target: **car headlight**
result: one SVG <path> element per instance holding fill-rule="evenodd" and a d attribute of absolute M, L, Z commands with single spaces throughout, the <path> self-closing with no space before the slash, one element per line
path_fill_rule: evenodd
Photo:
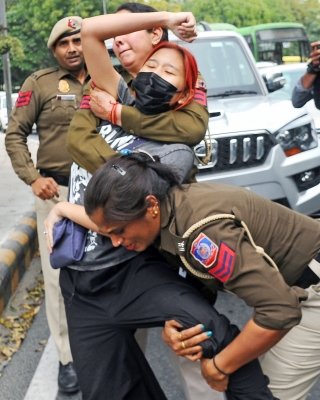
<path fill-rule="evenodd" d="M 318 146 L 317 133 L 313 122 L 309 116 L 304 116 L 284 127 L 274 134 L 277 141 L 282 147 L 286 155 L 287 156 L 291 156 L 302 152 L 308 150 L 312 149 Z"/>

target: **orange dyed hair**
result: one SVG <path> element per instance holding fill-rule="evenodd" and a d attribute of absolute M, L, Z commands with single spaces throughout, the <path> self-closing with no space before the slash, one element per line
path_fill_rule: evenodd
<path fill-rule="evenodd" d="M 173 108 L 173 110 L 178 110 L 182 108 L 192 102 L 194 95 L 195 88 L 198 77 L 198 69 L 196 60 L 192 53 L 183 47 L 173 43 L 167 41 L 163 41 L 153 48 L 153 49 L 146 59 L 146 61 L 156 52 L 161 48 L 165 48 L 177 50 L 181 55 L 183 60 L 185 71 L 185 85 L 178 99 L 176 104 Z M 187 93 L 186 97 L 182 104 L 178 104 L 179 99 L 183 97 Z"/>

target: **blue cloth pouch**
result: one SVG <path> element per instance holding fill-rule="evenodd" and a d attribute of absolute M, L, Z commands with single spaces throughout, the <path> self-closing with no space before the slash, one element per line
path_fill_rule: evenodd
<path fill-rule="evenodd" d="M 53 269 L 57 269 L 74 264 L 74 262 L 82 260 L 86 243 L 88 229 L 66 218 L 65 218 L 55 224 L 53 232 L 53 250 L 50 256 L 50 262 Z"/>

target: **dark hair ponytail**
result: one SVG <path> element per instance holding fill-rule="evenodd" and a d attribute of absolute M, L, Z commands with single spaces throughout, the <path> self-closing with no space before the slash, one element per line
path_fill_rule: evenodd
<path fill-rule="evenodd" d="M 126 156 L 116 157 L 109 160 L 94 173 L 86 189 L 84 197 L 84 204 L 86 212 L 90 217 L 97 209 L 102 209 L 105 222 L 113 223 L 124 222 L 129 222 L 141 218 L 145 213 L 149 205 L 146 199 L 147 195 L 154 195 L 160 203 L 165 197 L 169 189 L 174 186 L 181 188 L 178 176 L 168 165 L 162 164 L 157 156 L 151 156 L 141 152 L 137 152 Z"/>

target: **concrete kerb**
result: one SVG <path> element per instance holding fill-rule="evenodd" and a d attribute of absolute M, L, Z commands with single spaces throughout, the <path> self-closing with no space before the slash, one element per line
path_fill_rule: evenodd
<path fill-rule="evenodd" d="M 0 248 L 0 313 L 1 315 L 17 287 L 24 274 L 28 268 L 33 257 L 38 248 L 37 228 L 36 213 L 34 207 L 30 211 L 26 212 L 15 228 L 8 236 L 6 240 Z"/>

